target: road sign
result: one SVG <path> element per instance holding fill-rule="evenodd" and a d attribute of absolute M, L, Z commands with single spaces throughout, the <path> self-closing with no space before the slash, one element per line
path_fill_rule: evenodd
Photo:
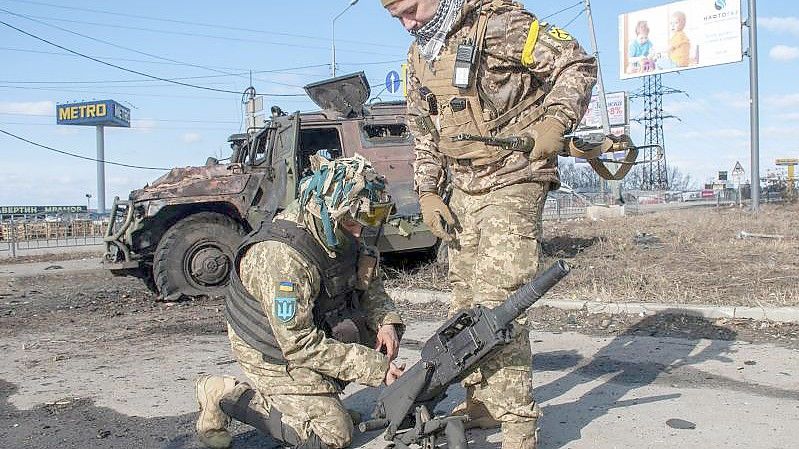
<path fill-rule="evenodd" d="M 398 72 L 393 70 L 387 73 L 385 83 L 385 87 L 388 92 L 393 94 L 398 92 L 400 88 L 400 76 Z"/>
<path fill-rule="evenodd" d="M 732 171 L 732 175 L 735 176 L 743 176 L 745 172 L 740 162 L 738 161 Z"/>

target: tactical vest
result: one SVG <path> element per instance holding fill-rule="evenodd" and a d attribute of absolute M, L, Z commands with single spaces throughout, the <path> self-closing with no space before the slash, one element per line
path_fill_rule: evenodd
<path fill-rule="evenodd" d="M 335 258 L 330 258 L 326 252 L 306 230 L 289 221 L 263 222 L 260 228 L 249 235 L 238 248 L 231 273 L 229 292 L 226 299 L 226 317 L 229 324 L 241 339 L 262 353 L 265 361 L 276 364 L 286 364 L 286 360 L 279 347 L 261 302 L 250 294 L 243 285 L 240 276 L 240 262 L 249 247 L 257 243 L 267 241 L 275 241 L 283 243 L 297 251 L 308 261 L 317 268 L 321 278 L 320 292 L 314 302 L 313 313 L 314 324 L 329 337 L 345 343 L 365 342 L 370 334 L 366 324 L 366 316 L 358 304 L 360 292 L 356 290 L 358 279 L 359 246 L 354 242 Z"/>
<path fill-rule="evenodd" d="M 429 125 L 436 126 L 438 135 L 438 150 L 443 154 L 454 159 L 469 159 L 474 166 L 487 165 L 500 160 L 508 155 L 511 151 L 477 142 L 469 141 L 453 141 L 452 138 L 460 134 L 469 134 L 487 137 L 513 137 L 529 132 L 529 127 L 543 117 L 544 109 L 541 105 L 545 92 L 541 89 L 534 95 L 529 96 L 499 115 L 485 106 L 478 87 L 477 74 L 482 61 L 487 22 L 499 7 L 503 11 L 523 9 L 519 4 L 496 0 L 481 8 L 477 19 L 467 34 L 473 39 L 476 56 L 471 71 L 471 79 L 468 87 L 464 89 L 453 86 L 458 46 L 449 43 L 442 49 L 438 59 L 429 64 L 421 55 L 415 42 L 412 46 L 411 57 L 414 62 L 414 67 L 420 86 L 430 89 L 435 98 L 438 114 L 421 117 L 417 124 L 425 131 L 430 132 Z M 509 124 L 515 117 L 520 117 L 516 122 Z M 529 110 L 527 114 L 521 114 Z"/>

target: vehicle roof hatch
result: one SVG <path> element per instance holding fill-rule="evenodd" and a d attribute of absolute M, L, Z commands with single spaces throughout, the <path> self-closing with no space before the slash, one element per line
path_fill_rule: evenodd
<path fill-rule="evenodd" d="M 312 100 L 322 109 L 328 111 L 334 111 L 344 117 L 352 118 L 364 115 L 364 106 L 370 96 L 370 87 L 364 71 L 338 77 L 306 85 L 304 89 Z"/>

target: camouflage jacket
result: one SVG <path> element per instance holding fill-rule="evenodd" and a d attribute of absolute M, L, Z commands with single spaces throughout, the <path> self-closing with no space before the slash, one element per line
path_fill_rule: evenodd
<path fill-rule="evenodd" d="M 574 38 L 561 29 L 539 22 L 535 15 L 522 9 L 498 7 L 488 21 L 483 49 L 480 55 L 476 80 L 484 105 L 493 108 L 495 114 L 502 114 L 523 99 L 544 90 L 543 104 L 545 116 L 557 118 L 570 130 L 579 123 L 587 108 L 596 79 L 597 67 L 595 58 L 587 54 Z M 418 192 L 441 192 L 446 183 L 448 169 L 453 186 L 470 194 L 482 193 L 518 183 L 533 181 L 547 181 L 558 185 L 557 157 L 532 162 L 526 153 L 514 152 L 497 162 L 486 166 L 475 167 L 449 159 L 438 151 L 436 143 L 430 135 L 424 135 L 416 124 L 416 117 L 427 112 L 427 105 L 419 93 L 419 79 L 415 75 L 414 65 L 421 62 L 412 58 L 413 46 L 409 54 L 408 75 L 408 123 L 415 138 L 415 187 Z M 468 37 L 477 17 L 476 8 L 483 0 L 467 0 L 460 20 L 449 35 L 443 51 L 454 51 L 461 42 Z"/>
<path fill-rule="evenodd" d="M 314 323 L 313 308 L 320 291 L 320 274 L 317 268 L 294 249 L 283 243 L 272 241 L 265 241 L 252 246 L 242 258 L 240 271 L 242 283 L 249 292 L 261 302 L 279 346 L 288 363 L 284 366 L 261 362 L 258 367 L 262 371 L 274 371 L 276 379 L 282 379 L 281 385 L 274 385 L 282 394 L 295 393 L 306 394 L 339 392 L 341 387 L 333 379 L 373 386 L 380 386 L 390 363 L 385 355 L 366 346 L 354 343 L 343 343 L 327 337 Z M 403 325 L 392 301 L 385 291 L 379 274 L 369 284 L 361 299 L 361 305 L 367 314 L 370 328 L 374 330 L 385 324 Z M 275 317 L 275 299 L 281 296 L 280 286 L 291 283 L 296 302 L 295 316 L 286 323 Z M 286 372 L 294 381 L 294 385 L 284 385 Z"/>

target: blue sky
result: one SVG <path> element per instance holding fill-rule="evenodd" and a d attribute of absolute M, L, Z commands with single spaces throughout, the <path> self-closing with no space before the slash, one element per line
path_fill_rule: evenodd
<path fill-rule="evenodd" d="M 1 20 L 64 47 L 140 72 L 223 90 L 241 91 L 248 86 L 250 69 L 259 93 L 302 94 L 301 86 L 330 75 L 330 20 L 347 6 L 347 0 L 238 1 L 234 2 L 141 1 L 124 3 L 46 0 L 0 0 L 0 13 Z M 228 154 L 227 137 L 240 129 L 242 118 L 241 95 L 195 89 L 151 80 L 76 56 L 0 25 L 0 129 L 60 149 L 94 157 L 95 135 L 93 128 L 55 125 L 55 103 L 112 98 L 132 108 L 132 128 L 106 130 L 106 159 L 129 164 L 165 167 L 203 164 L 208 155 Z M 665 98 L 665 111 L 681 118 L 666 123 L 667 160 L 702 183 L 712 178 L 718 170 L 731 170 L 737 160 L 749 171 L 748 65 L 746 60 L 741 63 L 663 75 L 664 84 L 689 93 Z M 759 1 L 762 175 L 772 168 L 775 157 L 799 157 L 799 145 L 796 141 L 799 115 L 799 2 L 784 0 Z M 85 204 L 85 193 L 96 193 L 96 164 L 49 152 L 0 135 L 0 205 Z M 388 70 L 399 70 L 410 39 L 401 26 L 384 12 L 378 0 L 361 0 L 336 22 L 338 74 L 364 70 L 378 93 Z M 636 90 L 641 87 L 641 80 L 620 81 L 618 71 L 618 14 L 668 3 L 649 0 L 596 0 L 592 2 L 607 90 Z M 110 166 L 106 169 L 108 202 L 156 178 L 160 172 Z M 550 18 L 553 23 L 565 25 L 588 48 L 588 26 L 584 15 L 576 18 L 579 7 Z M 542 17 L 575 4 L 578 0 L 524 1 L 525 7 Z M 312 110 L 313 103 L 301 97 L 267 97 L 266 104 L 279 104 L 285 110 Z M 630 115 L 639 116 L 642 105 L 633 103 Z M 642 139 L 642 129 L 633 125 L 634 139 Z M 399 99 L 383 93 L 381 99 Z"/>

